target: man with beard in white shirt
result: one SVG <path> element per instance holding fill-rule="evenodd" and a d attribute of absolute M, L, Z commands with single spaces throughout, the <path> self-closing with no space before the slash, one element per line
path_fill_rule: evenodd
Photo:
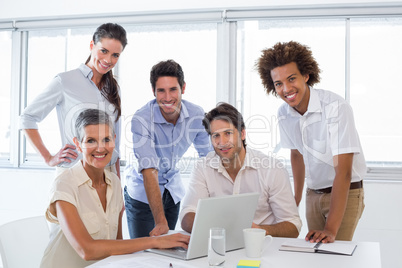
<path fill-rule="evenodd" d="M 204 116 L 203 124 L 211 139 L 215 151 L 202 158 L 196 163 L 188 189 L 182 203 L 182 209 L 179 216 L 183 230 L 191 233 L 197 205 L 199 199 L 203 198 L 237 194 L 256 192 L 260 193 L 256 213 L 251 227 L 264 229 L 267 235 L 282 237 L 297 237 L 301 227 L 301 222 L 292 192 L 290 184 L 288 172 L 279 161 L 260 152 L 247 147 L 245 142 L 246 132 L 243 117 L 231 104 L 221 103 Z"/>

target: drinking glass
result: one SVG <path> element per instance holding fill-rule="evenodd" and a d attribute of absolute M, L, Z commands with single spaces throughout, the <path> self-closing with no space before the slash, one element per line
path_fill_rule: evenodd
<path fill-rule="evenodd" d="M 220 227 L 213 227 L 215 228 L 210 228 L 210 232 L 208 250 L 208 257 L 209 267 L 223 267 L 225 260 L 226 245 L 225 244 L 225 229 Z"/>

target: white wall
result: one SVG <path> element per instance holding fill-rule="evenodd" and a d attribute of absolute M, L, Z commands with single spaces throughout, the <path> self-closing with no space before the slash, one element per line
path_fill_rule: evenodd
<path fill-rule="evenodd" d="M 88 0 L 84 1 L 80 0 L 43 0 L 39 1 L 25 0 L 17 0 L 13 1 L 7 0 L 0 0 L 0 20 L 43 17 L 70 16 L 77 15 L 122 13 L 138 12 L 161 11 L 212 9 L 225 9 L 248 8 L 264 7 L 285 6 L 293 5 L 298 6 L 324 4 L 332 5 L 357 3 L 358 4 L 376 3 L 383 4 L 385 1 L 373 0 L 277 0 L 191 0 L 174 0 L 170 1 L 152 0 L 143 1 L 121 0 Z M 401 1 L 393 0 L 387 0 L 386 3 L 401 3 Z"/>
<path fill-rule="evenodd" d="M 45 210 L 48 199 L 48 196 L 51 184 L 54 179 L 55 171 L 51 170 L 36 170 L 0 169 L 0 225 L 10 221 L 22 218 L 40 215 L 44 215 Z"/>
<path fill-rule="evenodd" d="M 371 181 L 365 180 L 365 201 L 366 207 L 355 234 L 354 240 L 359 241 L 376 241 L 380 242 L 382 262 L 384 268 L 402 267 L 402 245 L 400 241 L 402 240 L 402 216 L 398 204 L 402 204 L 402 183 L 398 182 L 388 183 Z M 53 180 L 54 175 L 54 171 L 50 170 L 30 170 L 16 169 L 10 170 L 4 169 L 0 169 L 0 225 L 14 220 L 26 217 L 40 215 L 44 215 L 47 204 L 49 188 Z M 302 231 L 299 237 L 303 237 L 307 231 L 307 226 L 304 215 L 304 204 L 303 201 L 299 209 L 303 224 Z M 124 218 L 124 229 L 125 238 L 128 238 L 126 223 Z"/>

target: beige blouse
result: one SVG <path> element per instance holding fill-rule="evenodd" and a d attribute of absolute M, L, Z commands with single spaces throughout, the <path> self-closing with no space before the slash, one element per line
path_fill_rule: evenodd
<path fill-rule="evenodd" d="M 70 203 L 76 207 L 81 218 L 86 228 L 93 239 L 116 239 L 118 230 L 118 226 L 119 214 L 123 207 L 123 199 L 120 180 L 115 174 L 105 170 L 105 180 L 107 184 L 107 202 L 106 211 L 104 211 L 96 190 L 92 186 L 92 182 L 85 171 L 81 161 L 80 161 L 71 168 L 65 171 L 56 178 L 51 189 L 50 196 L 50 205 L 59 199 Z M 93 261 L 85 261 L 75 251 L 66 238 L 60 226 L 57 218 L 51 214 L 48 207 L 46 213 L 46 217 L 50 224 L 50 242 L 44 253 L 41 265 L 42 268 L 52 268 L 56 267 L 60 268 L 85 267 L 95 262 Z"/>

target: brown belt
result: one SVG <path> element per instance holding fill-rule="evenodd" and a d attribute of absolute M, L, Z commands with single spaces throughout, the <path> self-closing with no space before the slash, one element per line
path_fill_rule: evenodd
<path fill-rule="evenodd" d="M 314 190 L 312 189 L 314 192 L 318 194 L 331 193 L 332 189 L 332 187 L 327 187 L 329 188 L 318 189 Z M 363 187 L 363 182 L 361 181 L 357 181 L 359 182 L 354 182 L 350 184 L 350 188 L 348 189 L 359 189 Z"/>

